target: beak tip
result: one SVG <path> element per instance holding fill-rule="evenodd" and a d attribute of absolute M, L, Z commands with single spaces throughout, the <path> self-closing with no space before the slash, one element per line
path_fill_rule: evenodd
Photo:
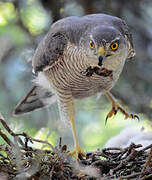
<path fill-rule="evenodd" d="M 102 66 L 103 56 L 100 54 L 98 57 L 99 62 L 98 65 L 101 66 Z"/>

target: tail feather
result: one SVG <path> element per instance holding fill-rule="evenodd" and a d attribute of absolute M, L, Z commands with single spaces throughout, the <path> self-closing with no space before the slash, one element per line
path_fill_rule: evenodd
<path fill-rule="evenodd" d="M 27 94 L 16 106 L 13 112 L 14 115 L 18 115 L 30 112 L 47 106 L 55 102 L 56 100 L 56 99 L 55 95 L 47 90 L 45 90 L 38 86 L 33 86 L 32 88 Z"/>

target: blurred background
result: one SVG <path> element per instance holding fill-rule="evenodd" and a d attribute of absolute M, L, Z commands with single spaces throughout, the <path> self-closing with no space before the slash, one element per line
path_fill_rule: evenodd
<path fill-rule="evenodd" d="M 38 44 L 47 32 L 52 23 L 63 17 L 74 15 L 75 16 L 82 16 L 86 14 L 99 13 L 106 13 L 123 18 L 128 24 L 133 35 L 135 50 L 136 48 L 136 57 L 126 63 L 124 70 L 117 84 L 112 90 L 113 93 L 127 111 L 138 114 L 140 118 L 140 123 L 136 120 L 124 120 L 124 116 L 118 113 L 116 117 L 109 120 L 105 127 L 105 119 L 107 114 L 111 108 L 111 104 L 105 97 L 100 95 L 76 102 L 76 125 L 80 143 L 84 150 L 95 150 L 103 147 L 106 141 L 111 137 L 119 133 L 122 129 L 130 127 L 140 128 L 144 127 L 146 132 L 152 130 L 152 0 L 93 0 L 0 0 L 0 111 L 11 128 L 16 132 L 27 132 L 31 137 L 47 140 L 53 144 L 57 145 L 61 136 L 63 144 L 67 144 L 70 150 L 73 146 L 73 141 L 71 129 L 59 120 L 57 105 L 56 103 L 50 107 L 23 116 L 13 117 L 12 112 L 15 106 L 18 102 L 30 89 L 32 85 L 31 58 Z"/>

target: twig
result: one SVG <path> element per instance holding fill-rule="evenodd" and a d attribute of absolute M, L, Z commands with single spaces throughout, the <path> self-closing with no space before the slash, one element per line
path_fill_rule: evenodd
<path fill-rule="evenodd" d="M 8 145 L 13 146 L 13 144 L 9 139 L 2 131 L 0 128 L 0 135 Z"/>
<path fill-rule="evenodd" d="M 152 144 L 151 144 L 147 146 L 138 152 L 142 152 L 147 150 L 151 148 L 152 148 Z"/>
<path fill-rule="evenodd" d="M 138 176 L 141 175 L 141 171 L 140 173 L 134 173 L 130 175 L 124 176 L 120 176 L 119 180 L 124 179 L 130 179 Z"/>
<path fill-rule="evenodd" d="M 3 126 L 7 131 L 10 135 L 15 136 L 15 134 L 9 127 L 6 123 L 5 120 L 0 118 L 0 121 Z M 19 143 L 23 146 L 24 146 L 24 144 L 22 140 L 18 137 L 18 139 L 17 139 Z M 10 140 L 9 139 L 9 141 L 10 141 Z M 10 144 L 9 143 L 9 145 L 10 145 Z"/>
<path fill-rule="evenodd" d="M 144 177 L 140 178 L 140 180 L 150 179 L 152 176 L 152 174 L 150 174 Z"/>
<path fill-rule="evenodd" d="M 26 138 L 27 141 L 27 139 L 30 140 L 31 143 L 33 143 L 33 141 L 45 144 L 47 144 L 55 153 L 56 151 L 52 144 L 51 144 L 46 141 L 41 140 L 33 138 L 29 136 L 25 133 L 24 132 L 22 133 L 14 134 L 14 136 L 22 136 Z"/>
<path fill-rule="evenodd" d="M 151 147 L 150 152 L 147 158 L 143 168 L 141 172 L 142 172 L 140 178 L 142 178 L 146 172 L 146 170 L 148 166 L 149 165 L 152 158 L 152 149 Z"/>

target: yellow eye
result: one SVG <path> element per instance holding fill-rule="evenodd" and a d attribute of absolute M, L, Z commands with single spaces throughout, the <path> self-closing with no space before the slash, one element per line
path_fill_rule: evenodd
<path fill-rule="evenodd" d="M 116 43 L 111 44 L 111 46 L 110 46 L 113 51 L 116 51 L 118 48 L 118 42 L 114 42 Z"/>
<path fill-rule="evenodd" d="M 89 43 L 90 48 L 92 48 L 92 50 L 95 46 L 94 42 L 91 40 Z"/>

